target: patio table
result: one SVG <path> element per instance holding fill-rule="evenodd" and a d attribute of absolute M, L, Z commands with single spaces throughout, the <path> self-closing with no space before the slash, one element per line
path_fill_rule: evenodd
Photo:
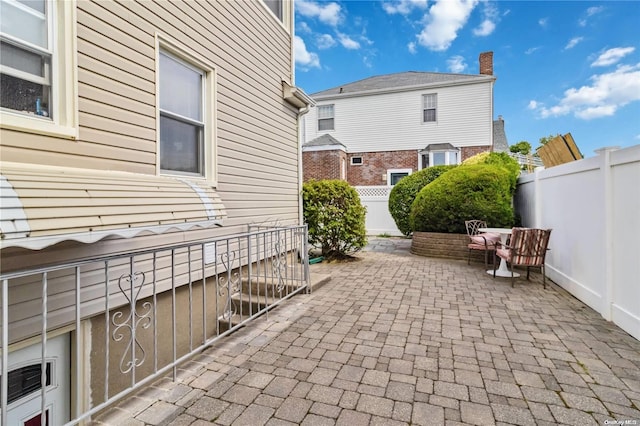
<path fill-rule="evenodd" d="M 501 244 L 504 247 L 506 244 L 508 236 L 512 233 L 512 228 L 478 228 L 478 231 L 482 232 L 500 234 Z M 511 271 L 508 270 L 506 260 L 502 257 L 498 268 L 495 272 L 495 275 L 501 277 L 511 277 Z M 493 269 L 485 271 L 489 274 L 493 275 L 494 271 Z M 513 277 L 518 277 L 521 275 L 513 271 Z"/>

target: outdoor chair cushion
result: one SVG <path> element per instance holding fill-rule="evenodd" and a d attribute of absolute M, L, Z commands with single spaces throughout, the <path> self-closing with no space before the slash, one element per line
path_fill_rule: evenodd
<path fill-rule="evenodd" d="M 500 241 L 500 237 L 498 235 L 487 233 L 482 233 L 484 234 L 480 234 L 474 235 L 470 237 L 472 245 L 473 244 L 478 244 L 483 246 L 483 248 L 485 244 L 485 240 L 486 238 L 486 243 L 490 245 L 496 243 Z"/>

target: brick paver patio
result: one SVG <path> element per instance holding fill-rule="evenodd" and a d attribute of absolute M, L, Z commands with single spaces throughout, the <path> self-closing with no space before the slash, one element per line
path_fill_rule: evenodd
<path fill-rule="evenodd" d="M 539 273 L 532 273 L 532 282 L 520 279 L 512 289 L 509 279 L 493 279 L 480 264 L 419 257 L 408 253 L 409 240 L 373 241 L 354 263 L 312 265 L 315 271 L 331 274 L 332 280 L 312 294 L 296 296 L 269 314 L 215 345 L 181 369 L 177 383 L 165 378 L 109 412 L 103 422 L 119 425 L 349 425 L 492 425 L 506 424 L 529 425 L 604 425 L 617 421 L 640 425 L 640 342 L 636 340 L 552 283 L 543 290 Z"/>

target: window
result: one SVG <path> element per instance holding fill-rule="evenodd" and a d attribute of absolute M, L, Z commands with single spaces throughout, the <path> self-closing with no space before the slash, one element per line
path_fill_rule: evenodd
<path fill-rule="evenodd" d="M 42 365 L 38 363 L 19 368 L 8 373 L 8 385 L 7 402 L 9 404 L 21 398 L 39 390 L 42 388 L 41 377 Z M 51 371 L 52 363 L 47 361 L 45 373 L 46 386 L 51 386 Z"/>
<path fill-rule="evenodd" d="M 63 133 L 63 136 L 76 137 L 76 99 L 73 79 L 75 64 L 75 56 L 73 50 L 75 24 L 72 20 L 74 3 L 66 1 L 24 0 L 0 0 L 1 15 L 0 23 L 0 104 L 3 114 L 3 127 L 18 128 L 22 130 L 49 133 Z"/>
<path fill-rule="evenodd" d="M 423 97 L 423 122 L 436 122 L 437 114 L 436 115 L 437 105 L 437 94 L 424 94 Z"/>
<path fill-rule="evenodd" d="M 211 162 L 206 160 L 212 155 L 212 125 L 206 121 L 212 114 L 210 90 L 212 86 L 212 71 L 199 64 L 183 59 L 183 55 L 178 56 L 175 51 L 169 51 L 163 48 L 159 53 L 159 142 L 160 171 L 173 174 L 181 174 L 206 177 Z"/>
<path fill-rule="evenodd" d="M 429 145 L 419 153 L 419 168 L 422 169 L 433 166 L 442 165 L 455 165 L 459 163 L 459 158 L 460 154 L 459 149 L 448 143 L 442 144 L 433 144 Z"/>
<path fill-rule="evenodd" d="M 361 165 L 363 164 L 363 160 L 362 157 L 351 157 L 351 165 Z"/>
<path fill-rule="evenodd" d="M 267 6 L 274 14 L 280 21 L 283 21 L 283 0 L 263 0 L 264 2 Z"/>
<path fill-rule="evenodd" d="M 413 169 L 391 169 L 387 170 L 387 185 L 392 186 L 394 186 L 399 181 L 403 178 L 411 174 L 412 170 Z"/>
<path fill-rule="evenodd" d="M 332 104 L 330 105 L 321 105 L 317 107 L 318 121 L 318 131 L 334 130 L 334 105 Z"/>

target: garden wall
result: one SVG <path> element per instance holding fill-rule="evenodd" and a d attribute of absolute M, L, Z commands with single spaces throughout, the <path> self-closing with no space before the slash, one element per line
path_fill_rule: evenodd
<path fill-rule="evenodd" d="M 457 234 L 424 232 L 414 232 L 412 238 L 411 253 L 422 256 L 454 259 L 467 260 L 468 256 L 468 246 L 469 239 L 466 234 Z M 476 250 L 472 250 L 471 257 L 471 261 L 484 263 L 484 252 Z M 492 264 L 492 256 L 490 253 L 489 258 L 489 263 Z"/>

